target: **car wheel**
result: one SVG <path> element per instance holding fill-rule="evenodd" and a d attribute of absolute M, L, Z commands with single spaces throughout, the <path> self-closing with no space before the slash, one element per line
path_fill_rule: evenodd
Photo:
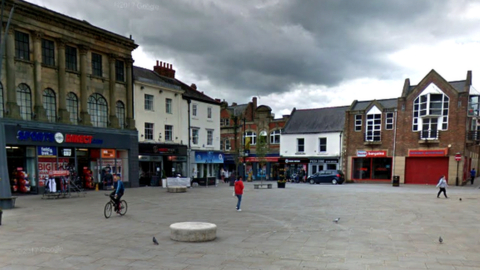
<path fill-rule="evenodd" d="M 337 184 L 337 180 L 335 179 L 333 179 L 332 182 L 333 185 L 336 185 Z"/>
<path fill-rule="evenodd" d="M 310 179 L 310 184 L 315 184 L 315 183 L 314 179 Z"/>

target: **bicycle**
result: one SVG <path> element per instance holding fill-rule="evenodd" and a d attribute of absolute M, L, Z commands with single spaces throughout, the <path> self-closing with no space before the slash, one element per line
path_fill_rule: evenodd
<path fill-rule="evenodd" d="M 106 194 L 104 195 L 110 197 L 110 201 L 105 205 L 104 212 L 105 218 L 109 219 L 115 206 L 115 202 L 110 196 L 110 194 Z M 125 200 L 121 200 L 120 203 L 120 207 L 119 214 L 122 216 L 126 214 L 128 207 L 127 203 Z"/>

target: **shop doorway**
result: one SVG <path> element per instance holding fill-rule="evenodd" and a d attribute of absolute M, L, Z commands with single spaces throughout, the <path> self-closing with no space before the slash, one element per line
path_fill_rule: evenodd
<path fill-rule="evenodd" d="M 162 180 L 162 163 L 160 162 L 140 162 L 139 175 L 139 185 L 142 186 L 149 186 L 158 183 L 155 181 L 160 181 L 161 178 Z"/>

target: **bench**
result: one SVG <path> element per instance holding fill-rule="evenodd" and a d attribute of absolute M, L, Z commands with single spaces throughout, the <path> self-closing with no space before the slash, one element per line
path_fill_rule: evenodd
<path fill-rule="evenodd" d="M 254 184 L 254 189 L 259 189 L 260 187 L 264 188 L 262 187 L 267 187 L 268 189 L 272 189 L 272 184 Z"/>

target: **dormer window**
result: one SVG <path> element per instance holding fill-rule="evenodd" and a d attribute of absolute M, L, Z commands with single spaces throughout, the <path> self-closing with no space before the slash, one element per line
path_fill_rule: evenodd
<path fill-rule="evenodd" d="M 414 101 L 412 131 L 421 131 L 421 139 L 434 139 L 438 138 L 438 130 L 448 130 L 448 120 L 449 98 L 437 87 L 432 82 Z"/>

